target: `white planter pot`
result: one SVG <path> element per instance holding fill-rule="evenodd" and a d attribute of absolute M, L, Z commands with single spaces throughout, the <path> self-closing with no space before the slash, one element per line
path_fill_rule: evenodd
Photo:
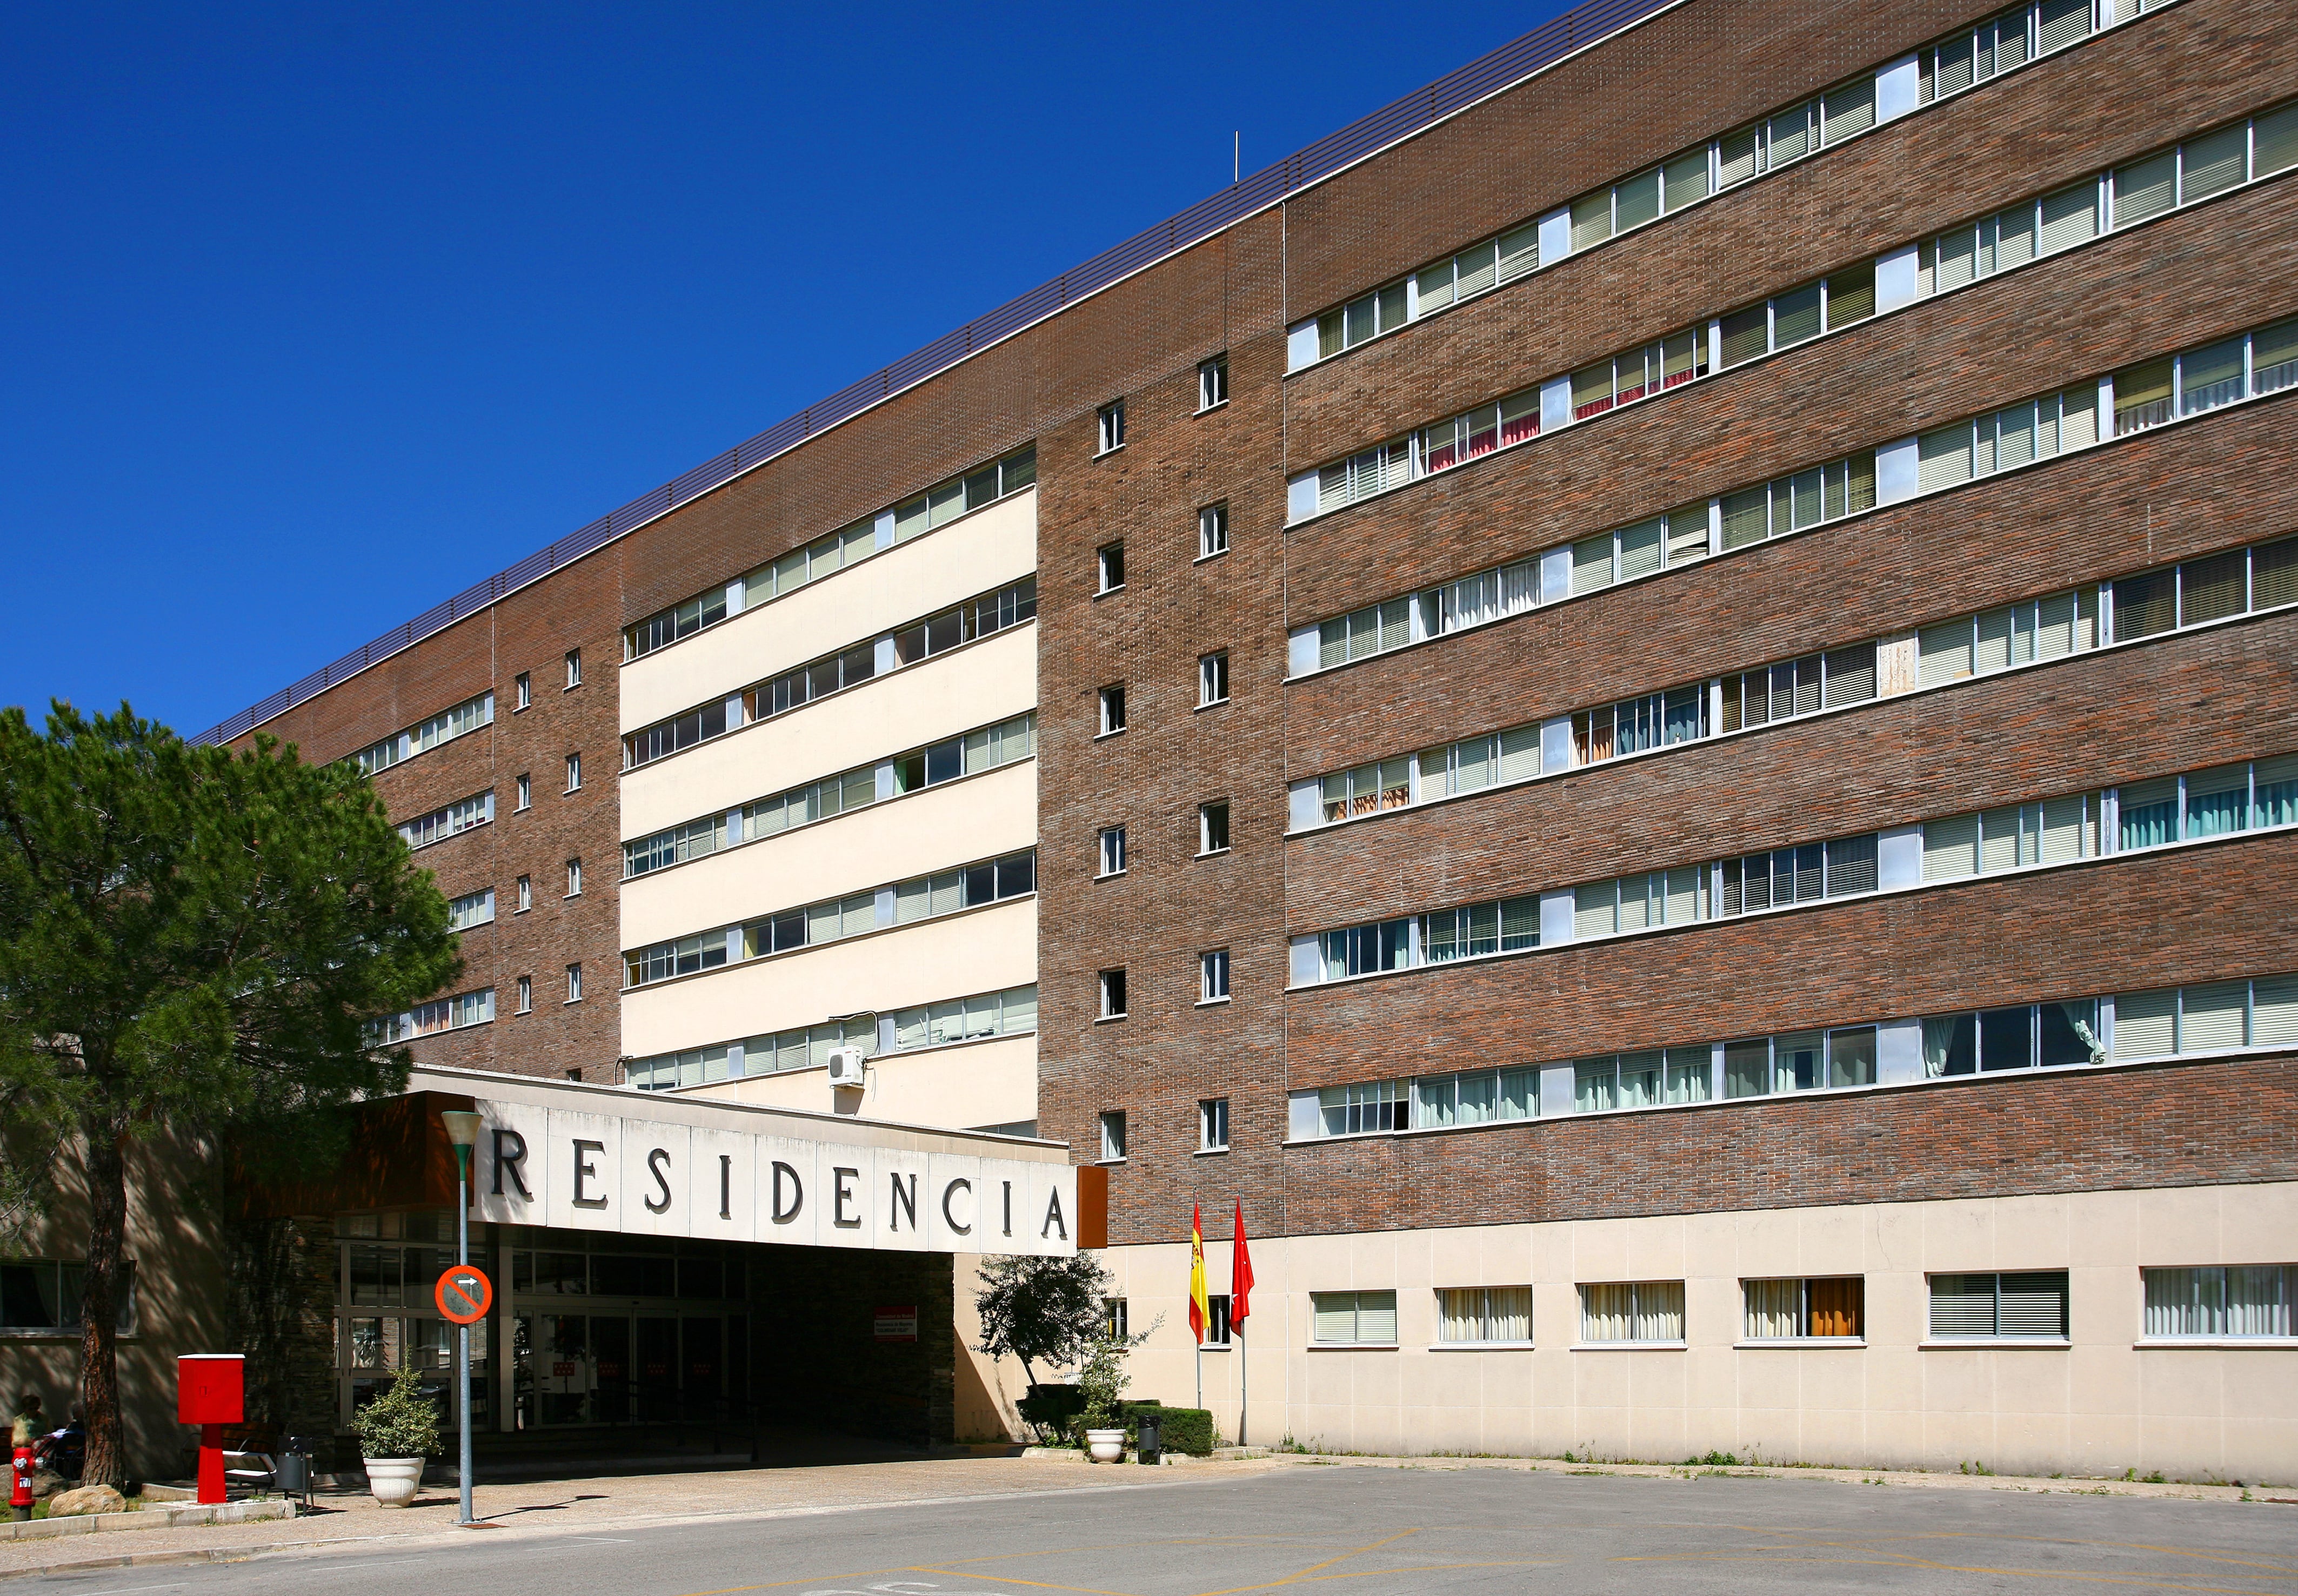
<path fill-rule="evenodd" d="M 405 1508 L 419 1488 L 426 1459 L 419 1457 L 400 1459 L 366 1459 L 365 1465 L 371 1493 L 379 1506 L 384 1508 Z"/>
<path fill-rule="evenodd" d="M 1086 1432 L 1089 1455 L 1093 1462 L 1115 1463 L 1122 1460 L 1124 1432 L 1122 1428 L 1104 1429 L 1090 1429 Z"/>

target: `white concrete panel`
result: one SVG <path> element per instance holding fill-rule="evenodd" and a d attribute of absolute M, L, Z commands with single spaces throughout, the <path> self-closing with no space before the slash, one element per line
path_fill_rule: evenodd
<path fill-rule="evenodd" d="M 690 1131 L 693 1173 L 690 1181 L 692 1234 L 746 1241 L 756 1238 L 756 1183 L 758 1169 L 758 1138 L 696 1127 Z"/>
<path fill-rule="evenodd" d="M 623 666 L 619 681 L 620 727 L 625 732 L 654 723 L 1025 577 L 1036 569 L 1036 491 L 1032 488 Z"/>
<path fill-rule="evenodd" d="M 1037 766 L 1029 760 L 871 806 L 625 882 L 619 897 L 622 946 L 632 948 L 925 875 L 968 861 L 1029 848 L 1036 842 Z"/>
<path fill-rule="evenodd" d="M 623 1230 L 625 1218 L 622 1183 L 622 1118 L 612 1115 L 579 1113 L 553 1108 L 548 1112 L 546 1139 L 537 1148 L 550 1172 L 543 1223 L 556 1228 Z"/>
<path fill-rule="evenodd" d="M 621 1188 L 628 1201 L 622 1229 L 627 1233 L 675 1236 L 690 1234 L 691 1212 L 690 1128 L 682 1124 L 639 1123 L 640 1134 L 623 1138 Z"/>
<path fill-rule="evenodd" d="M 821 1023 L 831 1016 L 893 1009 L 1029 983 L 1036 979 L 1037 899 L 1033 896 L 849 938 L 624 992 L 621 1004 L 623 1053 L 635 1057 L 719 1044 L 758 1033 Z"/>
<path fill-rule="evenodd" d="M 782 791 L 1032 709 L 1036 702 L 1036 626 L 1032 621 L 785 714 L 768 718 L 685 752 L 622 774 L 620 794 L 623 836 L 633 838 Z"/>
<path fill-rule="evenodd" d="M 856 1113 L 857 1118 L 908 1124 L 967 1126 L 1012 1124 L 1037 1119 L 1037 1036 L 1031 1033 L 877 1056 L 870 1061 L 867 1083 Z M 819 1113 L 847 1112 L 835 1103 L 824 1066 L 739 1077 L 682 1091 L 680 1097 L 707 1098 Z"/>

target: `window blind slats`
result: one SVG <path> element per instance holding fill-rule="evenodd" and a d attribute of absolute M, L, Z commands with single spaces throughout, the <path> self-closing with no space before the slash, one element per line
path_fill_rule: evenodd
<path fill-rule="evenodd" d="M 2174 988 L 2145 992 L 2120 994 L 2115 1000 L 2112 1051 L 2116 1058 L 2166 1057 L 2174 1052 L 2178 991 Z"/>
<path fill-rule="evenodd" d="M 2178 1050 L 2182 1053 L 2234 1049 L 2244 1046 L 2249 982 L 2239 981 L 2185 987 L 2182 991 Z"/>

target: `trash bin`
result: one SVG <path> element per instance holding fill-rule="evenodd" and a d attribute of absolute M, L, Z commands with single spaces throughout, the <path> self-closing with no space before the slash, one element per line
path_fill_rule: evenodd
<path fill-rule="evenodd" d="M 1157 1465 L 1161 1460 L 1160 1423 L 1157 1419 L 1145 1414 L 1137 1421 L 1137 1461 L 1145 1465 Z"/>
<path fill-rule="evenodd" d="M 275 1455 L 274 1484 L 283 1495 L 298 1500 L 309 1506 L 311 1486 L 310 1459 L 307 1453 L 293 1449 Z"/>

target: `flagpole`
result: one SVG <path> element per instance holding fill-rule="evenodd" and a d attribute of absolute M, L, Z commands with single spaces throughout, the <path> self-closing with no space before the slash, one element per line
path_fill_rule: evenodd
<path fill-rule="evenodd" d="M 1241 1446 L 1246 1445 L 1247 1374 L 1249 1367 L 1242 1327 L 1233 1327 L 1232 1334 L 1236 1343 L 1239 1378 L 1239 1403 L 1237 1444 Z"/>

